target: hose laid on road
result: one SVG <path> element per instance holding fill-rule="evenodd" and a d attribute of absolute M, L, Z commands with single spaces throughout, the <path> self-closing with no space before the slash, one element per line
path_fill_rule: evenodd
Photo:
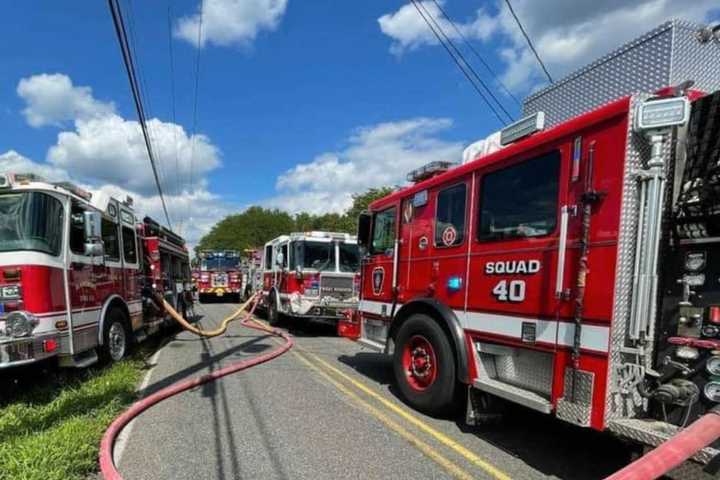
<path fill-rule="evenodd" d="M 250 359 L 239 361 L 211 373 L 173 384 L 158 391 L 151 395 L 136 402 L 120 416 L 115 419 L 106 431 L 101 441 L 99 458 L 100 468 L 103 479 L 108 480 L 123 480 L 114 463 L 113 454 L 114 444 L 118 435 L 128 423 L 150 407 L 166 399 L 185 391 L 218 379 L 230 374 L 241 371 L 268 361 L 277 357 L 288 351 L 294 344 L 292 338 L 287 334 L 281 331 L 267 327 L 253 320 L 252 315 L 258 303 L 259 297 L 254 299 L 253 307 L 248 311 L 241 322 L 243 326 L 268 333 L 283 338 L 286 342 L 279 347 Z M 224 320 L 221 328 L 210 332 L 205 332 L 194 327 L 189 330 L 204 336 L 216 336 L 225 331 L 228 323 L 238 317 L 241 313 L 253 299 L 248 300 L 240 309 Z M 171 315 L 183 326 L 190 325 L 170 305 L 165 302 L 165 307 Z"/>
<path fill-rule="evenodd" d="M 216 330 L 206 331 L 196 327 L 190 323 L 172 307 L 172 305 L 163 298 L 159 296 L 156 298 L 161 301 L 164 308 L 170 315 L 177 322 L 185 329 L 199 336 L 210 338 L 224 334 L 227 329 L 229 323 L 237 318 L 243 310 L 245 310 L 249 304 L 255 300 L 252 308 L 253 311 L 259 300 L 258 293 L 252 296 L 232 314 L 224 319 Z"/>

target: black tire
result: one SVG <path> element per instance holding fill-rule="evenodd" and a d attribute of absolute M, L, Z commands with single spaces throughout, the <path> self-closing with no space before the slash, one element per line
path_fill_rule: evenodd
<path fill-rule="evenodd" d="M 267 315 L 268 323 L 272 326 L 277 326 L 280 321 L 280 315 L 276 301 L 276 296 L 273 291 L 268 295 L 267 311 Z"/>
<path fill-rule="evenodd" d="M 128 321 L 124 312 L 119 308 L 112 308 L 107 314 L 103 328 L 103 344 L 100 349 L 100 355 L 103 361 L 107 363 L 114 363 L 120 361 L 127 354 L 130 341 L 130 336 L 128 330 Z"/>
<path fill-rule="evenodd" d="M 396 337 L 393 359 L 393 368 L 397 385 L 403 397 L 414 409 L 433 415 L 442 415 L 450 413 L 456 405 L 456 396 L 457 386 L 455 356 L 448 336 L 438 323 L 432 317 L 422 314 L 414 314 L 401 326 Z M 412 359 L 421 359 L 414 363 Z"/>

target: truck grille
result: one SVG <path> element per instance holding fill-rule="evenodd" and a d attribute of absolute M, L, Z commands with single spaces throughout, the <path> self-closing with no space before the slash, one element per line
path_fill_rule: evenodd
<path fill-rule="evenodd" d="M 212 287 L 227 287 L 228 285 L 228 275 L 224 273 L 213 274 L 211 285 L 212 283 Z"/>
<path fill-rule="evenodd" d="M 339 300 L 347 300 L 353 297 L 353 278 L 345 276 L 328 276 L 322 275 L 320 283 L 320 290 L 321 296 L 329 296 Z"/>

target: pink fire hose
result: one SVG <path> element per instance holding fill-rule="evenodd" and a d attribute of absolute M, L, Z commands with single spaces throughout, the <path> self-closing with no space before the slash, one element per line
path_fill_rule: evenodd
<path fill-rule="evenodd" d="M 720 437 L 720 411 L 712 411 L 703 416 L 644 456 L 608 477 L 604 480 L 652 480 L 660 477 L 690 458 L 699 451 L 713 442 Z"/>
<path fill-rule="evenodd" d="M 241 322 L 243 326 L 275 335 L 284 339 L 285 343 L 277 348 L 253 358 L 234 363 L 214 372 L 170 385 L 147 397 L 136 402 L 120 416 L 114 420 L 105 433 L 101 441 L 99 459 L 102 477 L 106 480 L 123 480 L 114 463 L 113 456 L 113 449 L 116 438 L 122 430 L 128 423 L 150 407 L 168 398 L 195 387 L 218 379 L 230 374 L 241 371 L 276 358 L 289 350 L 293 345 L 293 339 L 287 334 L 275 329 L 269 329 L 259 323 L 254 323 L 251 317 L 257 303 L 256 301 Z"/>

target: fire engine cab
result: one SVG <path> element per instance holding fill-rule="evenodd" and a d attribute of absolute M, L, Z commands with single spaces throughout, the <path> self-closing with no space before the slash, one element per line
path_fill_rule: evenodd
<path fill-rule="evenodd" d="M 280 236 L 265 244 L 263 256 L 263 282 L 262 286 L 263 304 L 266 310 L 271 324 L 277 324 L 280 315 L 297 318 L 306 318 L 335 323 L 341 318 L 344 310 L 357 308 L 359 283 L 359 254 L 356 238 L 350 234 L 313 231 Z"/>
<path fill-rule="evenodd" d="M 243 292 L 243 277 L 241 269 L 241 257 L 240 252 L 233 250 L 204 250 L 199 253 L 199 271 L 196 276 L 197 291 L 201 302 L 207 301 L 211 298 L 229 298 L 238 302 Z"/>
<path fill-rule="evenodd" d="M 144 278 L 143 268 L 158 273 L 165 270 L 160 263 L 163 247 L 153 233 L 147 219 L 144 225 L 137 225 L 130 198 L 125 203 L 101 193 L 90 193 L 67 182 L 49 183 L 31 174 L 0 174 L 0 368 L 26 364 L 56 356 L 61 366 L 81 367 L 94 363 L 101 356 L 110 361 L 120 360 L 126 352 L 131 336 L 138 340 L 158 331 L 166 316 L 158 309 L 151 313 L 145 306 L 156 290 L 160 277 Z M 184 245 L 174 247 L 180 277 L 189 282 L 188 257 Z M 150 263 L 144 263 L 147 254 Z"/>
<path fill-rule="evenodd" d="M 468 421 L 475 422 L 493 412 L 498 397 L 584 427 L 607 431 L 649 445 L 657 445 L 720 403 L 720 71 L 720 40 L 715 29 L 673 20 L 526 99 L 524 106 L 525 117 L 468 150 L 463 165 L 437 162 L 410 173 L 411 185 L 373 203 L 359 222 L 358 241 L 364 252 L 359 313 L 360 343 L 393 355 L 393 369 L 400 392 L 412 406 L 432 414 L 449 410 L 458 394 L 468 393 Z M 709 446 L 694 458 L 704 463 L 719 452 Z"/>

